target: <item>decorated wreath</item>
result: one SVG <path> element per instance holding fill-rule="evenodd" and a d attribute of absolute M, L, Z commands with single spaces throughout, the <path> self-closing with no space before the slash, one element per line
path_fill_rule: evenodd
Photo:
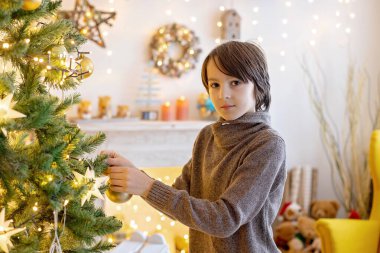
<path fill-rule="evenodd" d="M 182 74 L 186 73 L 192 69 L 194 69 L 201 49 L 197 47 L 200 41 L 193 31 L 182 25 L 174 23 L 160 27 L 154 35 L 150 44 L 151 54 L 155 66 L 161 73 L 170 77 L 175 77 L 179 78 Z M 174 58 L 170 55 L 169 48 L 172 46 L 180 47 L 181 52 L 180 57 Z"/>

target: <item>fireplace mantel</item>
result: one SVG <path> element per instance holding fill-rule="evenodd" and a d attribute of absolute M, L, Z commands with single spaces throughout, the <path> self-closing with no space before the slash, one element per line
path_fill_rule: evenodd
<path fill-rule="evenodd" d="M 159 121 L 133 121 L 117 119 L 103 120 L 94 119 L 92 120 L 84 120 L 76 121 L 81 130 L 91 135 L 101 131 L 105 133 L 107 137 L 106 141 L 98 148 L 97 152 L 108 149 L 116 151 L 130 160 L 138 167 L 162 167 L 181 166 L 185 164 L 191 156 L 192 147 L 196 137 L 200 130 L 207 125 L 213 123 L 210 121 L 171 121 L 167 122 Z"/>

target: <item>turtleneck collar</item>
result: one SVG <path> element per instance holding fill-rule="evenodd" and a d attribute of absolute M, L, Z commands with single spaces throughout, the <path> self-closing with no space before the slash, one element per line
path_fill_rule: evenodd
<path fill-rule="evenodd" d="M 247 112 L 239 118 L 232 120 L 226 120 L 221 118 L 211 126 L 215 141 L 217 146 L 228 149 L 234 146 L 240 142 L 261 129 L 266 126 L 270 126 L 270 116 L 268 112 Z"/>

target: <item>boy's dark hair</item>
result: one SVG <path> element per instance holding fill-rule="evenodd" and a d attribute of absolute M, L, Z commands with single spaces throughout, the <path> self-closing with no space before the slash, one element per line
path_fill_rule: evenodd
<path fill-rule="evenodd" d="M 203 63 L 201 75 L 203 84 L 208 92 L 208 84 L 207 65 L 210 60 L 213 60 L 218 69 L 226 75 L 233 76 L 245 82 L 251 81 L 255 87 L 256 111 L 268 111 L 270 106 L 271 99 L 269 77 L 266 59 L 262 50 L 256 45 L 250 42 L 245 42 L 231 41 L 222 44 L 213 49 L 205 59 Z"/>

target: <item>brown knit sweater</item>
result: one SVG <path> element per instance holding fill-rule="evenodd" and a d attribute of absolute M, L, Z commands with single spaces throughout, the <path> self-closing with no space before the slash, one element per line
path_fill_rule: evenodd
<path fill-rule="evenodd" d="M 282 138 L 269 126 L 270 118 L 268 113 L 264 112 L 247 113 L 238 119 L 230 121 L 222 119 L 202 129 L 195 142 L 191 160 L 184 166 L 181 176 L 177 178 L 172 188 L 156 180 L 148 194 L 146 200 L 157 209 L 184 224 L 190 228 L 190 253 L 201 253 L 224 252 L 229 253 L 238 252 L 273 253 L 278 251 L 273 240 L 271 227 L 280 206 L 286 176 L 285 159 L 285 144 Z"/>

